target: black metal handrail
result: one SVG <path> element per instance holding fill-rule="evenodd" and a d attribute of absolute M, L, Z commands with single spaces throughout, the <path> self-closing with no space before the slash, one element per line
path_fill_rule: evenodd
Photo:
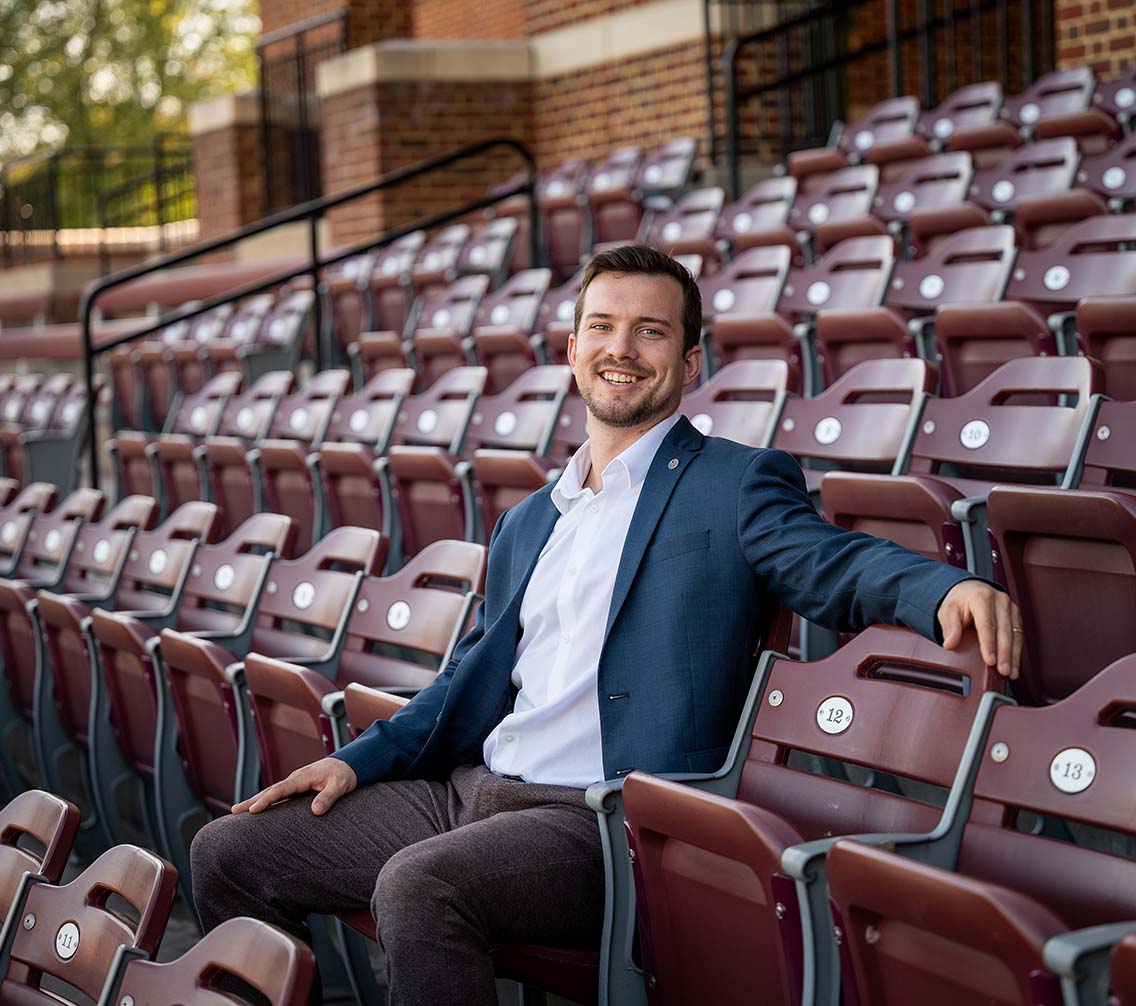
<path fill-rule="evenodd" d="M 95 282 L 83 295 L 79 309 L 87 400 L 87 419 L 90 432 L 89 454 L 91 486 L 99 488 L 94 369 L 96 356 L 152 334 L 175 323 L 188 320 L 227 304 L 281 285 L 300 276 L 309 274 L 316 290 L 321 270 L 364 252 L 385 246 L 416 230 L 434 228 L 519 195 L 528 197 L 532 262 L 538 266 L 543 260 L 536 195 L 537 170 L 534 156 L 526 145 L 512 138 L 500 137 L 484 140 L 388 173 L 374 182 L 331 196 L 323 197 L 280 212 L 227 234 L 143 265 L 124 270 Z M 159 318 L 148 326 L 115 338 L 95 347 L 92 335 L 92 317 L 98 298 L 108 291 L 154 273 L 231 246 L 250 237 L 296 221 L 308 221 L 309 261 L 304 265 L 208 299 L 194 307 L 179 308 Z M 328 210 L 485 153 L 496 148 L 510 148 L 525 161 L 526 178 L 502 191 L 387 231 L 378 238 L 359 243 L 321 259 L 318 244 L 318 221 Z M 317 332 L 320 327 L 320 304 L 317 296 L 315 307 Z M 317 366 L 321 365 L 319 339 L 316 343 Z"/>
<path fill-rule="evenodd" d="M 824 81 L 829 123 L 840 117 L 834 111 L 839 98 L 834 72 L 887 53 L 890 96 L 898 96 L 903 90 L 903 46 L 916 42 L 922 85 L 921 99 L 924 107 L 933 107 L 939 95 L 939 75 L 936 65 L 936 36 L 941 33 L 946 58 L 945 83 L 947 92 L 966 82 L 958 79 L 954 33 L 958 24 L 969 19 L 976 66 L 981 52 L 981 16 L 992 12 L 997 22 L 997 77 L 1008 86 L 1011 63 L 1008 0 L 972 0 L 964 6 L 947 0 L 945 13 L 936 14 L 934 0 L 919 0 L 919 23 L 901 30 L 899 0 L 850 0 L 834 1 L 735 40 L 726 47 L 722 59 L 726 99 L 726 157 L 731 198 L 737 198 L 740 191 L 741 105 L 754 101 L 760 110 L 762 97 L 777 96 L 780 155 L 783 160 L 793 146 L 789 103 L 792 86 Z M 1022 44 L 1018 63 L 1021 86 L 1025 86 L 1052 64 L 1052 27 L 1050 17 L 1039 17 L 1032 0 L 1020 0 Z M 837 20 L 874 5 L 886 8 L 886 34 L 853 48 L 841 50 L 833 27 Z M 767 46 L 775 46 L 776 77 L 761 79 L 749 88 L 740 87 L 738 71 L 742 58 L 753 52 L 755 59 Z M 820 54 L 810 51 L 804 65 L 789 66 L 789 41 L 801 31 L 820 39 Z M 767 136 L 771 132 L 758 128 L 758 135 Z M 805 143 L 824 139 L 807 136 Z"/>

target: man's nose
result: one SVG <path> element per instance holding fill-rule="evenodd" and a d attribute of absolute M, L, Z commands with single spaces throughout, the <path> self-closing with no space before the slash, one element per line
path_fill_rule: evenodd
<path fill-rule="evenodd" d="M 633 329 L 627 326 L 611 326 L 605 345 L 608 354 L 616 358 L 633 358 L 637 357 L 636 342 Z"/>

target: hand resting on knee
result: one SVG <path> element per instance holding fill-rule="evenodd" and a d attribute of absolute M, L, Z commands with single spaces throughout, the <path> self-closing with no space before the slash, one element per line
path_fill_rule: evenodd
<path fill-rule="evenodd" d="M 311 791 L 316 791 L 316 796 L 311 805 L 312 813 L 318 816 L 326 813 L 340 797 L 354 790 L 357 785 L 357 778 L 353 769 L 345 762 L 339 759 L 328 757 L 319 760 L 296 770 L 283 780 L 265 788 L 253 796 L 233 806 L 231 811 L 235 814 L 246 812 L 257 813 L 282 800 Z"/>

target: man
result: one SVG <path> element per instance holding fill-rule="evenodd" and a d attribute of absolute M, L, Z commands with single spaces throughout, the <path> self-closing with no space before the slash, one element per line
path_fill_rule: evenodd
<path fill-rule="evenodd" d="M 335 756 L 304 767 L 205 828 L 193 844 L 194 898 L 207 930 L 232 915 L 251 914 L 298 932 L 305 915 L 371 908 L 386 954 L 392 1006 L 496 1003 L 489 947 L 499 942 L 594 946 L 602 925 L 603 873 L 597 822 L 584 803 L 584 786 L 632 771 L 708 771 L 721 767 L 752 675 L 753 655 L 778 601 L 831 628 L 853 630 L 879 621 L 903 624 L 956 647 L 966 626 L 977 627 L 984 659 L 1009 677 L 1017 674 L 1021 638 L 1018 612 L 1000 590 L 891 543 L 832 527 L 817 516 L 792 457 L 703 436 L 677 414 L 683 389 L 700 375 L 700 296 L 688 271 L 655 249 L 629 245 L 594 257 L 586 272 L 567 353 L 589 413 L 589 438 L 555 485 L 538 491 L 500 518 L 490 547 L 486 594 L 475 628 L 461 641 L 444 672 L 390 721 L 377 723 Z M 314 800 L 279 801 L 315 789 Z"/>

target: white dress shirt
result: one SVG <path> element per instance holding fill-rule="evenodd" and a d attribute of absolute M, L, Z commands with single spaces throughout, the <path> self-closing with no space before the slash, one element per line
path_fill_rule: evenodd
<path fill-rule="evenodd" d="M 513 709 L 489 735 L 483 745 L 484 762 L 495 774 L 517 776 L 529 782 L 584 787 L 604 778 L 597 673 L 614 585 L 625 540 L 647 472 L 662 440 L 679 419 L 677 413 L 660 422 L 605 467 L 599 494 L 583 486 L 590 473 L 589 443 L 585 443 L 573 456 L 550 495 L 561 515 L 541 553 L 523 597 L 520 612 L 521 637 L 515 652 L 512 681 L 519 689 Z"/>

